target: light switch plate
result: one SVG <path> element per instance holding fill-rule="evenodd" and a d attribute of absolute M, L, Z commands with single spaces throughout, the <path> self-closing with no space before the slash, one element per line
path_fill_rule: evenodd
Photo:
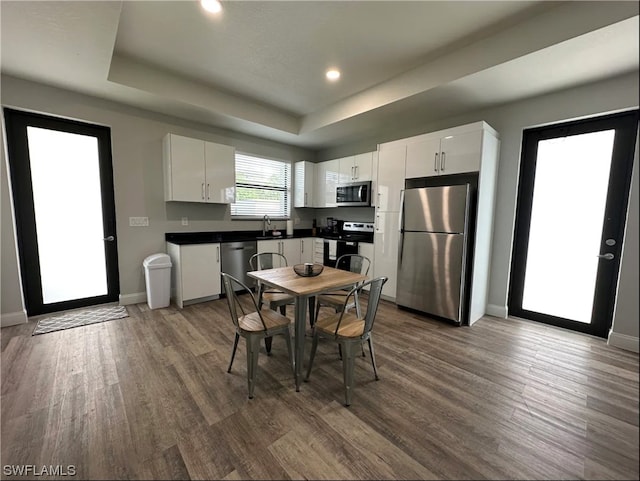
<path fill-rule="evenodd" d="M 182 217 L 181 221 L 181 225 L 184 226 L 188 226 L 189 224 L 188 217 Z"/>
<path fill-rule="evenodd" d="M 129 217 L 129 226 L 136 227 L 149 226 L 149 218 L 147 217 Z"/>

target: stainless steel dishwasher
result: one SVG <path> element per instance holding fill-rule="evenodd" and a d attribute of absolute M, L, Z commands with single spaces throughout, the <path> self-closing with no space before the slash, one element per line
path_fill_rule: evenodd
<path fill-rule="evenodd" d="M 257 241 L 238 241 L 236 242 L 223 242 L 221 245 L 221 268 L 222 272 L 227 273 L 238 279 L 252 289 L 256 282 L 246 274 L 250 269 L 249 260 L 257 251 Z"/>

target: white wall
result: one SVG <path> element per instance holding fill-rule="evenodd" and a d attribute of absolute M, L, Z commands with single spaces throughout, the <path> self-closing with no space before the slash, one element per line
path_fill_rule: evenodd
<path fill-rule="evenodd" d="M 314 160 L 314 152 L 225 130 L 210 127 L 43 85 L 6 76 L 2 76 L 2 106 L 24 109 L 109 126 L 111 131 L 121 296 L 124 303 L 145 301 L 142 262 L 149 254 L 165 251 L 165 232 L 201 231 L 258 230 L 262 228 L 262 221 L 231 221 L 228 206 L 184 203 L 164 203 L 162 153 L 162 137 L 169 132 L 235 146 L 238 151 L 293 161 L 302 159 Z M 3 175 L 2 184 L 2 299 L 1 311 L 6 324 L 9 313 L 21 311 L 13 302 L 16 290 L 20 293 L 19 284 L 11 255 L 16 256 L 12 230 L 4 226 L 10 222 L 12 213 Z M 293 216 L 302 219 L 296 228 L 310 228 L 314 210 L 294 209 Z M 149 216 L 149 227 L 128 227 L 129 216 Z M 189 227 L 183 227 L 180 222 L 183 216 L 189 217 Z"/>
<path fill-rule="evenodd" d="M 416 122 L 408 128 L 402 119 L 389 118 L 388 124 L 392 126 L 404 124 L 401 128 L 387 131 L 384 136 L 362 140 L 339 148 L 319 152 L 318 160 L 334 158 L 374 149 L 376 144 L 477 121 L 484 120 L 499 132 L 501 140 L 501 152 L 499 166 L 489 296 L 489 312 L 494 315 L 507 316 L 507 300 L 520 156 L 523 129 L 531 127 L 637 107 L 639 103 L 639 82 L 638 71 L 612 79 L 482 110 L 467 113 L 435 122 Z M 627 234 L 623 252 L 623 265 L 613 328 L 613 332 L 632 338 L 610 337 L 610 342 L 620 344 L 616 339 L 624 339 L 625 347 L 633 349 L 629 344 L 638 345 L 638 243 L 638 178 L 636 157 L 636 168 L 632 185 L 632 196 L 628 217 Z"/>

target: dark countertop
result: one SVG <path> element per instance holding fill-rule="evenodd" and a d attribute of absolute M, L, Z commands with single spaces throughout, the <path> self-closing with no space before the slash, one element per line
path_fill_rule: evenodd
<path fill-rule="evenodd" d="M 304 238 L 313 237 L 311 229 L 295 229 L 293 235 L 289 236 L 284 235 L 280 236 L 262 236 L 262 231 L 230 231 L 208 232 L 189 232 L 165 233 L 165 241 L 179 245 L 232 242 L 259 240 Z M 326 238 L 322 233 L 318 233 L 315 237 L 320 238 Z"/>
<path fill-rule="evenodd" d="M 230 242 L 277 239 L 286 239 L 312 237 L 312 233 L 311 229 L 296 229 L 291 236 L 282 235 L 280 236 L 262 236 L 262 231 L 230 231 L 208 232 L 191 232 L 165 233 L 165 241 L 180 245 L 209 243 Z"/>

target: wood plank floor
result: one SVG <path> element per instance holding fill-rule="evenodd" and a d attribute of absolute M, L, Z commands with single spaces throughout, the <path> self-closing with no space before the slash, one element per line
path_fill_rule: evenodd
<path fill-rule="evenodd" d="M 231 375 L 226 370 L 234 337 L 225 299 L 182 308 L 170 308 L 150 311 L 145 304 L 128 306 L 129 318 L 31 337 L 34 323 L 2 329 L 1 429 L 2 478 L 18 479 L 5 471 L 7 465 L 74 466 L 77 479 L 639 479 L 639 368 L 638 355 L 607 346 L 605 340 L 525 321 L 484 318 L 472 327 L 459 328 L 396 309 L 395 305 L 382 301 L 374 330 L 380 381 L 375 382 L 368 357 L 356 360 L 356 383 L 352 406 L 344 408 L 341 365 L 335 345 L 320 344 L 310 381 L 296 393 L 282 338 L 274 338 L 272 357 L 260 356 L 255 399 L 247 399 L 245 346 L 242 339 Z"/>

